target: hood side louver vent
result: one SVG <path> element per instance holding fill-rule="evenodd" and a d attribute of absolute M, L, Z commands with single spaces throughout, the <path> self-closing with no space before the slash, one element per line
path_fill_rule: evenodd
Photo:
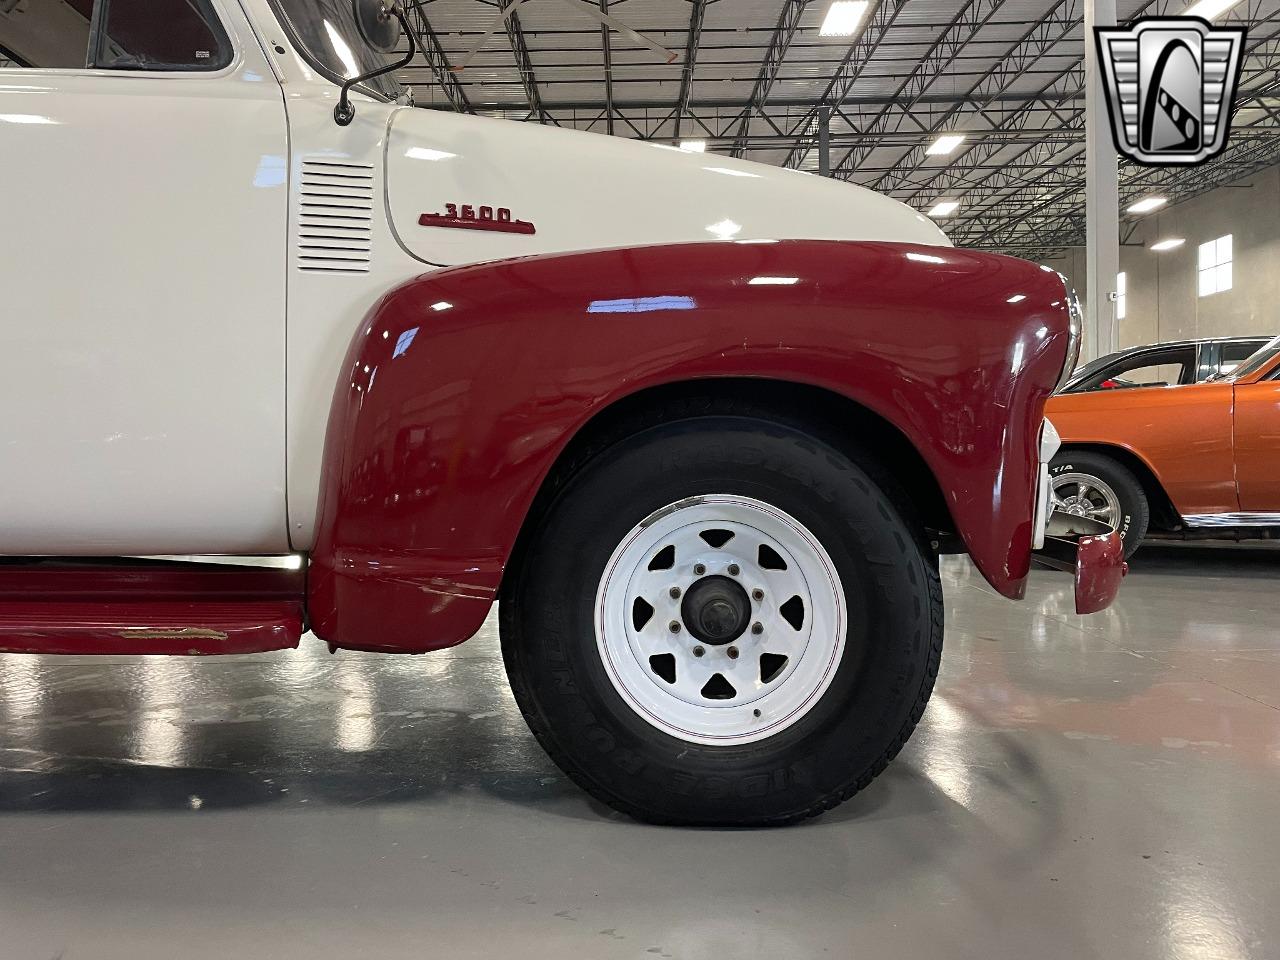
<path fill-rule="evenodd" d="M 374 182 L 373 166 L 326 159 L 309 159 L 302 162 L 301 187 L 298 209 L 298 264 L 301 271 L 337 273 L 366 273 L 370 270 Z"/>

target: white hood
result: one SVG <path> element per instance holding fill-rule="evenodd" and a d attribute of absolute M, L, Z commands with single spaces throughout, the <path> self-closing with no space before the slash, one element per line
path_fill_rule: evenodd
<path fill-rule="evenodd" d="M 416 258 L 435 265 L 454 265 L 530 254 L 649 244 L 719 240 L 778 239 L 881 240 L 948 246 L 948 241 L 930 219 L 901 203 L 856 186 L 795 171 L 708 154 L 681 151 L 673 147 L 539 125 L 405 108 L 393 111 L 387 141 L 387 199 L 390 217 L 402 246 Z"/>

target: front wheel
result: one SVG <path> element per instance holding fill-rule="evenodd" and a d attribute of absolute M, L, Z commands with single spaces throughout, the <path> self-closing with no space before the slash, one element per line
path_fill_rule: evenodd
<path fill-rule="evenodd" d="M 830 809 L 870 782 L 899 750 L 921 716 L 936 675 L 942 643 L 942 597 L 935 564 L 889 497 L 858 464 L 792 427 L 741 417 L 705 417 L 649 430 L 610 448 L 572 478 L 549 512 L 504 591 L 500 611 L 504 657 L 518 704 L 537 738 L 562 770 L 597 798 L 636 817 L 657 822 L 746 825 L 790 822 Z"/>

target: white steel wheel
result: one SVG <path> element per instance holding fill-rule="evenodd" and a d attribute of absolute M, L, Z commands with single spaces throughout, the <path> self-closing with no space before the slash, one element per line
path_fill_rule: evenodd
<path fill-rule="evenodd" d="M 942 650 L 942 589 L 922 531 L 870 473 L 850 456 L 795 427 L 746 414 L 741 403 L 726 400 L 699 404 L 694 416 L 677 400 L 669 410 L 649 411 L 623 436 L 569 469 L 504 577 L 499 611 L 504 661 L 517 703 L 534 735 L 561 769 L 595 798 L 639 818 L 662 823 L 758 825 L 787 823 L 820 813 L 865 787 L 899 751 L 924 711 Z"/>
<path fill-rule="evenodd" d="M 796 519 L 769 504 L 746 496 L 718 494 L 680 500 L 656 511 L 626 534 L 606 565 L 596 596 L 595 618 L 598 649 L 611 683 L 629 706 L 658 730 L 694 743 L 727 746 L 753 742 L 783 731 L 804 716 L 828 688 L 844 650 L 847 623 L 845 593 L 834 563 L 817 538 Z"/>

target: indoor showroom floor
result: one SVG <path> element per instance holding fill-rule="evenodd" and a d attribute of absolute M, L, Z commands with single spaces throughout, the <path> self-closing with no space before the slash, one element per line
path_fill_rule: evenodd
<path fill-rule="evenodd" d="M 1069 613 L 1069 579 L 1037 572 L 1024 604 L 999 599 L 963 558 L 944 561 L 949 623 L 941 678 L 918 733 L 891 768 L 853 801 L 802 827 L 760 831 L 666 829 L 640 825 L 591 802 L 551 765 L 528 733 L 508 693 L 493 626 L 462 647 L 422 658 L 328 653 L 317 640 L 282 655 L 218 659 L 0 657 L 0 956 L 3 960 L 195 958 L 716 958 L 892 957 L 1053 958 L 1238 958 L 1280 956 L 1280 551 L 1173 545 L 1144 547 L 1114 609 L 1082 620 Z"/>

